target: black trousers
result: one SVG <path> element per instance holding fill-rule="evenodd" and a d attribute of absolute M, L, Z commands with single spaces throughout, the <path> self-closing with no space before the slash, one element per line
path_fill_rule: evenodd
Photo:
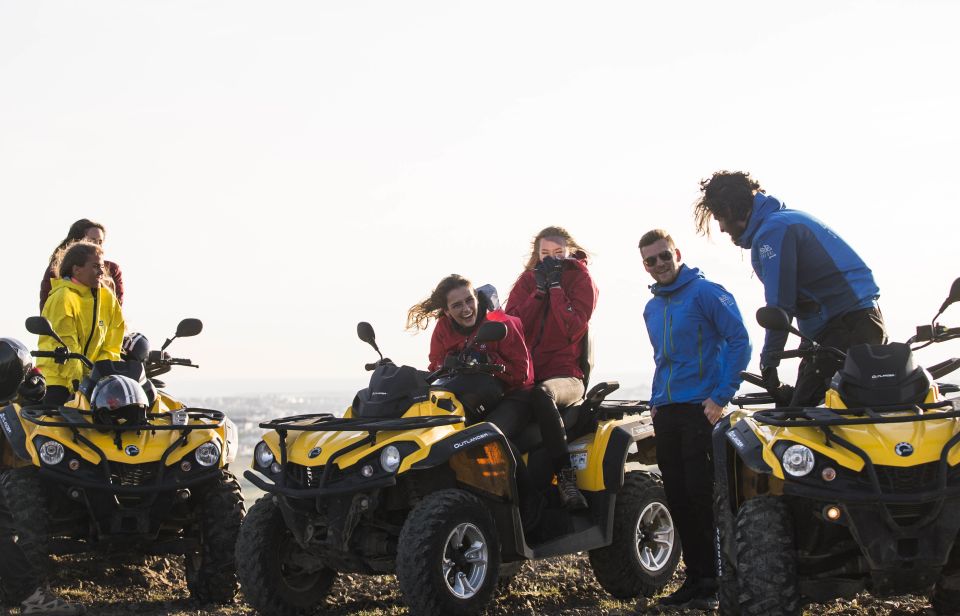
<path fill-rule="evenodd" d="M 712 500 L 714 476 L 711 435 L 713 427 L 706 418 L 701 405 L 691 403 L 659 406 L 653 421 L 656 438 L 656 453 L 670 512 L 680 538 L 688 580 L 715 578 L 714 524 Z"/>
<path fill-rule="evenodd" d="M 869 308 L 848 313 L 835 318 L 828 322 L 825 328 L 816 338 L 817 343 L 844 351 L 857 344 L 885 344 L 888 339 L 880 308 Z M 842 367 L 842 360 L 831 355 L 822 354 L 815 358 L 804 358 L 800 364 L 791 406 L 817 406 L 824 398 L 832 376 Z M 811 345 L 802 343 L 801 347 Z"/>
<path fill-rule="evenodd" d="M 6 599 L 12 602 L 19 602 L 27 598 L 39 585 L 38 575 L 27 559 L 23 552 L 14 540 L 14 531 L 12 517 L 5 494 L 0 488 L 0 577 L 3 581 L 5 586 L 13 594 Z"/>
<path fill-rule="evenodd" d="M 584 396 L 584 384 L 581 379 L 574 377 L 558 377 L 545 380 L 536 384 L 531 394 L 533 411 L 540 428 L 544 445 L 556 471 L 570 466 L 565 430 L 559 408 L 565 408 L 577 403 Z"/>

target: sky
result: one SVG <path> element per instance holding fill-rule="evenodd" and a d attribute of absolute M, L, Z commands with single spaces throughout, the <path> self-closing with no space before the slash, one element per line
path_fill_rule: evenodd
<path fill-rule="evenodd" d="M 699 267 L 736 296 L 758 353 L 763 334 L 752 316 L 764 299 L 745 253 L 717 231 L 711 239 L 696 235 L 691 211 L 702 179 L 720 169 L 749 170 L 770 194 L 825 221 L 857 250 L 873 271 L 881 289 L 880 304 L 892 338 L 901 341 L 933 316 L 959 271 L 955 177 L 960 159 L 960 41 L 955 34 L 960 4 L 946 1 L 680 2 L 404 2 L 1 1 L 0 6 L 0 196 L 4 225 L 6 295 L 0 305 L 1 334 L 33 343 L 23 319 L 38 312 L 39 283 L 50 253 L 76 218 L 89 217 L 106 225 L 105 255 L 124 270 L 126 321 L 159 345 L 185 316 L 203 319 L 204 332 L 169 348 L 202 366 L 168 375 L 171 387 L 214 395 L 323 390 L 335 383 L 362 386 L 374 351 L 356 338 L 356 322 L 371 322 L 381 349 L 398 363 L 425 366 L 430 334 L 404 331 L 406 312 L 450 272 L 496 286 L 504 299 L 530 253 L 530 238 L 547 225 L 563 225 L 592 253 L 591 270 L 601 295 L 591 324 L 596 350 L 595 379 L 615 378 L 632 389 L 649 385 L 653 357 L 641 316 L 651 282 L 641 265 L 637 241 L 651 227 L 670 230 L 687 264 Z M 922 363 L 960 353 L 948 344 L 922 351 Z M 960 325 L 960 307 L 953 307 L 940 322 Z"/>

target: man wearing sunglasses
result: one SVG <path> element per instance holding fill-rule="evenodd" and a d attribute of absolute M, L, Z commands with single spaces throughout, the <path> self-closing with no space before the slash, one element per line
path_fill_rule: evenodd
<path fill-rule="evenodd" d="M 709 235 L 711 218 L 717 219 L 721 232 L 727 233 L 736 246 L 750 249 L 753 269 L 764 285 L 766 305 L 781 307 L 792 318 L 796 318 L 799 331 L 822 345 L 845 350 L 859 343 L 884 344 L 888 339 L 878 302 L 879 290 L 871 271 L 850 246 L 822 222 L 803 212 L 788 209 L 773 197 L 766 195 L 760 185 L 748 173 L 720 171 L 701 183 L 701 198 L 695 205 L 695 219 L 699 233 Z M 840 359 L 825 354 L 801 360 L 791 406 L 815 406 L 823 400 L 829 381 L 840 366 Z M 784 349 L 788 334 L 768 330 L 760 358 L 761 370 L 767 389 L 774 392 L 779 385 L 777 354 Z"/>
<path fill-rule="evenodd" d="M 656 282 L 650 288 L 654 296 L 644 308 L 644 317 L 656 364 L 650 401 L 656 438 L 657 457 L 671 514 L 677 525 L 686 566 L 686 579 L 680 589 L 660 600 L 661 605 L 683 606 L 693 609 L 716 609 L 717 593 L 713 536 L 714 524 L 712 508 L 713 468 L 710 452 L 712 427 L 740 385 L 740 372 L 749 364 L 751 349 L 748 335 L 734 298 L 721 286 L 706 279 L 700 271 L 681 263 L 681 255 L 670 235 L 662 229 L 654 229 L 641 236 L 639 247 L 644 268 Z"/>

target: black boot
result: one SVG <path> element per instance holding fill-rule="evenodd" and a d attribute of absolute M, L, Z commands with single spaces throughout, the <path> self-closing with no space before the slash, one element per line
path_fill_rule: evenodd
<path fill-rule="evenodd" d="M 573 468 L 568 467 L 560 470 L 557 474 L 558 488 L 562 505 L 568 509 L 584 509 L 588 507 L 587 501 L 584 496 L 577 487 L 576 474 Z"/>

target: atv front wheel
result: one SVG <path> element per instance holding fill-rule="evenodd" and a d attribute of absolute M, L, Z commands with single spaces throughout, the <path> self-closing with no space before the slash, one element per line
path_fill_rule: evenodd
<path fill-rule="evenodd" d="M 612 542 L 609 546 L 589 551 L 590 561 L 597 581 L 609 593 L 618 599 L 629 599 L 641 596 L 649 597 L 665 586 L 673 575 L 679 561 L 681 550 L 674 524 L 666 503 L 666 499 L 660 478 L 649 472 L 633 471 L 626 474 L 623 486 L 616 496 Z"/>
<path fill-rule="evenodd" d="M 797 555 L 794 541 L 792 520 L 787 506 L 780 498 L 773 496 L 760 496 L 745 502 L 737 514 L 736 523 L 737 577 L 739 581 L 741 613 L 745 616 L 794 616 L 800 614 L 801 608 L 797 569 Z"/>
<path fill-rule="evenodd" d="M 236 595 L 238 588 L 235 559 L 235 547 L 245 509 L 240 485 L 234 475 L 227 470 L 223 470 L 220 478 L 214 483 L 207 485 L 199 504 L 201 545 L 198 551 L 185 557 L 187 585 L 192 597 L 201 603 L 214 603 L 225 604 L 231 602 Z"/>
<path fill-rule="evenodd" d="M 736 569 L 736 548 L 735 527 L 725 482 L 716 482 L 714 493 L 715 549 L 718 555 L 718 562 L 720 569 L 717 576 L 719 607 L 720 616 L 740 616 L 739 592 Z"/>
<path fill-rule="evenodd" d="M 324 601 L 331 589 L 337 574 L 300 547 L 287 527 L 282 514 L 270 494 L 258 500 L 251 508 L 241 526 L 236 546 L 237 572 L 242 592 L 247 602 L 260 613 L 275 616 L 296 616 L 313 612 L 318 604 Z M 305 566 L 308 562 L 314 566 Z"/>
<path fill-rule="evenodd" d="M 49 514 L 45 494 L 41 484 L 38 469 L 34 467 L 23 467 L 5 470 L 0 475 L 0 487 L 12 518 L 12 529 L 17 538 L 17 545 L 23 552 L 27 560 L 40 578 L 45 578 L 49 567 Z M 0 586 L 4 599 L 22 599 L 23 589 L 10 587 L 6 580 L 0 580 Z"/>
<path fill-rule="evenodd" d="M 491 599 L 497 586 L 500 561 L 500 547 L 495 525 L 490 512 L 478 498 L 462 490 L 449 489 L 429 494 L 409 514 L 400 534 L 396 562 L 397 577 L 403 594 L 412 614 L 419 616 L 473 615 L 479 613 Z"/>

